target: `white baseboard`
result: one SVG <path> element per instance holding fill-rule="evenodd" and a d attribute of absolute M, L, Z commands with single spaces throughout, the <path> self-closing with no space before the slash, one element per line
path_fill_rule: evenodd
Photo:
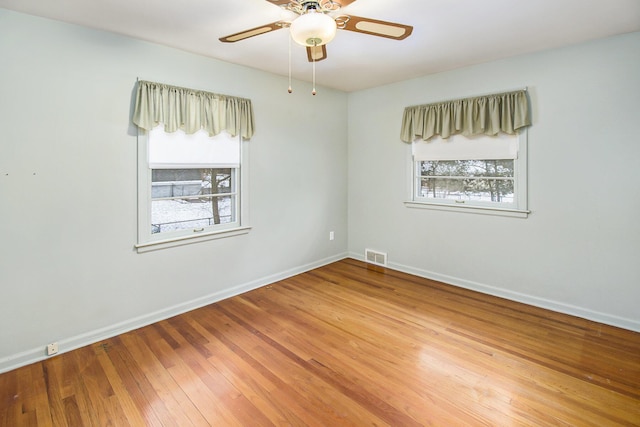
<path fill-rule="evenodd" d="M 467 289 L 490 295 L 565 314 L 633 331 L 640 332 L 640 321 L 632 319 L 624 318 L 606 313 L 599 312 L 568 304 L 512 291 L 506 289 L 433 272 L 396 263 L 389 262 L 387 268 Z M 349 257 L 366 262 L 362 254 L 349 253 Z"/>
<path fill-rule="evenodd" d="M 343 253 L 265 277 L 189 301 L 103 328 L 91 331 L 75 336 L 62 339 L 58 341 L 60 354 L 74 350 L 148 325 L 214 303 L 285 279 L 346 258 L 347 254 Z M 0 374 L 17 368 L 49 358 L 45 353 L 45 344 L 40 347 L 0 359 Z"/>

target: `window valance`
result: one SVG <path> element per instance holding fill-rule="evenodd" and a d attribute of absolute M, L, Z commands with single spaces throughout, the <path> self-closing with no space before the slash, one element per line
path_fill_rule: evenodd
<path fill-rule="evenodd" d="M 133 122 L 142 129 L 150 130 L 163 123 L 165 132 L 174 132 L 180 129 L 189 135 L 203 129 L 211 136 L 217 135 L 222 131 L 226 131 L 233 136 L 240 135 L 245 139 L 250 139 L 254 132 L 254 118 L 251 100 L 151 82 L 145 81 L 139 81 L 133 118 Z"/>
<path fill-rule="evenodd" d="M 405 107 L 402 123 L 401 138 L 404 142 L 410 143 L 419 138 L 424 140 L 428 140 L 437 134 L 445 139 L 452 135 L 461 134 L 466 136 L 481 135 L 496 135 L 501 132 L 509 134 L 514 134 L 521 128 L 531 124 L 529 114 L 527 94 L 526 90 L 511 92 L 417 106 Z"/>

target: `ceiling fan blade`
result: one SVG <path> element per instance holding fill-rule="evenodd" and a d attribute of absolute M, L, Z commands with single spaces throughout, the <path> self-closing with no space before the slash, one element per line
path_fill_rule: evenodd
<path fill-rule="evenodd" d="M 305 49 L 307 49 L 307 55 L 309 62 L 317 62 L 323 60 L 327 58 L 326 45 L 322 45 L 320 46 L 309 46 Z"/>
<path fill-rule="evenodd" d="M 222 42 L 228 42 L 228 43 L 240 41 L 251 37 L 263 34 L 283 28 L 284 22 L 278 21 L 273 23 L 267 24 L 230 35 L 218 39 Z"/>
<path fill-rule="evenodd" d="M 348 20 L 341 29 L 377 36 L 398 40 L 404 39 L 412 33 L 413 27 L 408 25 L 360 17 L 352 15 L 348 15 L 349 19 Z"/>

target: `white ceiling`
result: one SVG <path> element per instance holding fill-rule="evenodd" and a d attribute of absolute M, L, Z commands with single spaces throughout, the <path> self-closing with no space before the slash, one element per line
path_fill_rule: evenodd
<path fill-rule="evenodd" d="M 359 0 L 342 9 L 341 13 L 406 24 L 414 27 L 413 34 L 402 42 L 340 30 L 336 37 L 327 47 L 328 59 L 317 63 L 317 84 L 347 91 L 354 91 L 470 65 L 512 56 L 640 30 L 640 0 Z M 282 17 L 280 8 L 264 0 L 0 0 L 0 7 L 126 35 L 202 55 L 283 75 L 288 73 L 288 43 L 287 30 L 280 30 L 234 43 L 221 43 L 217 38 L 261 25 L 277 21 Z M 303 47 L 293 44 L 293 78 L 310 81 L 312 73 Z"/>

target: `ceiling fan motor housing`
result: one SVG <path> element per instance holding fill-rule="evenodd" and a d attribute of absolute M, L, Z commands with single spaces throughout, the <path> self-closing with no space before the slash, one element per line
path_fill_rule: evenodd
<path fill-rule="evenodd" d="M 314 5 L 307 5 L 307 11 L 292 22 L 290 26 L 290 33 L 295 42 L 304 46 L 321 46 L 330 42 L 335 36 L 337 29 L 337 25 L 334 19 L 322 12 L 317 11 Z M 307 2 L 309 3 L 317 4 L 317 2 Z"/>

